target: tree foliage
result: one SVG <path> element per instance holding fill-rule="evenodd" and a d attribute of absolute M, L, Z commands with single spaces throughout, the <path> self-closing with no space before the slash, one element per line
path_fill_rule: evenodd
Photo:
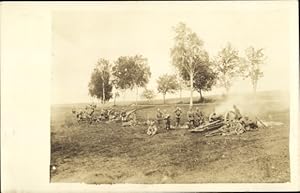
<path fill-rule="evenodd" d="M 177 68 L 184 80 L 190 80 L 190 106 L 194 105 L 192 100 L 194 87 L 193 84 L 197 69 L 201 65 L 207 63 L 209 59 L 208 53 L 204 50 L 203 45 L 203 41 L 199 39 L 196 33 L 194 32 L 183 23 L 179 23 L 178 25 L 174 27 L 175 34 L 176 34 L 174 39 L 175 43 L 171 51 L 172 64 Z"/>
<path fill-rule="evenodd" d="M 200 96 L 200 101 L 204 100 L 203 99 L 202 91 L 209 91 L 213 88 L 211 87 L 216 84 L 216 80 L 217 76 L 215 72 L 208 66 L 210 65 L 201 65 L 197 70 L 195 75 L 194 82 L 194 88 L 199 92 Z"/>
<path fill-rule="evenodd" d="M 151 77 L 150 67 L 147 63 L 147 59 L 140 55 L 135 55 L 137 56 L 122 56 L 118 58 L 113 67 L 113 73 L 112 73 L 115 78 L 115 80 L 114 81 L 118 88 L 123 89 L 132 89 L 137 86 L 138 87 L 143 87 L 149 82 L 149 78 Z"/>
<path fill-rule="evenodd" d="M 154 91 L 149 89 L 145 89 L 142 94 L 142 97 L 148 99 L 146 100 L 151 101 L 155 96 L 155 92 Z"/>
<path fill-rule="evenodd" d="M 176 89 L 177 91 L 179 87 L 178 81 L 177 83 L 176 75 L 171 75 L 165 74 L 161 76 L 160 76 L 157 81 L 158 86 L 157 89 L 159 93 L 162 93 L 163 97 L 163 101 L 165 105 L 165 95 L 168 93 L 175 93 Z"/>
<path fill-rule="evenodd" d="M 118 58 L 113 67 L 114 84 L 115 84 L 118 89 L 123 89 L 123 90 L 136 88 L 136 104 L 137 102 L 138 92 L 138 88 L 141 87 L 145 87 L 147 83 L 148 83 L 151 76 L 150 68 L 147 62 L 147 59 L 145 58 L 141 55 L 137 55 L 133 56 L 122 56 Z"/>
<path fill-rule="evenodd" d="M 215 59 L 214 64 L 214 69 L 217 74 L 218 78 L 218 85 L 225 88 L 226 89 L 226 93 L 228 93 L 232 85 L 233 79 L 239 75 L 240 65 L 240 59 L 238 55 L 238 50 L 234 49 L 230 43 L 229 42 L 226 46 L 219 51 L 217 56 Z"/>
<path fill-rule="evenodd" d="M 103 103 L 111 98 L 112 98 L 112 85 L 110 81 L 111 72 L 110 71 L 110 64 L 108 60 L 104 59 L 99 59 L 91 75 L 91 78 L 88 86 L 89 88 L 89 92 L 90 96 L 95 97 L 102 100 Z"/>
<path fill-rule="evenodd" d="M 261 69 L 261 65 L 265 62 L 266 58 L 263 52 L 263 49 L 256 49 L 252 47 L 250 47 L 245 50 L 246 56 L 242 67 L 242 71 L 244 78 L 250 78 L 253 89 L 253 92 L 256 93 L 257 85 L 259 79 L 263 77 L 263 73 Z"/>

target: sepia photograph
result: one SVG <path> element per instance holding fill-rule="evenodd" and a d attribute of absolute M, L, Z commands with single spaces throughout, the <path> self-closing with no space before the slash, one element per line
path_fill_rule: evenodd
<path fill-rule="evenodd" d="M 132 183 L 136 184 L 209 183 L 283 183 L 290 181 L 289 133 L 289 19 L 288 9 L 281 8 L 280 3 L 264 3 L 251 7 L 240 6 L 237 8 L 229 3 L 222 7 L 215 4 L 202 6 L 200 1 L 196 6 L 179 5 L 166 6 L 143 6 L 137 3 L 127 5 L 120 3 L 95 7 L 66 8 L 52 12 L 52 36 L 51 101 L 51 163 L 50 168 L 51 182 L 81 182 L 92 184 Z"/>
<path fill-rule="evenodd" d="M 98 2 L 0 3 L 1 41 L 1 184 L 4 193 L 21 192 L 184 192 L 271 191 L 292 191 L 300 189 L 299 118 L 299 53 L 298 1 L 174 1 L 152 2 L 148 1 Z"/>

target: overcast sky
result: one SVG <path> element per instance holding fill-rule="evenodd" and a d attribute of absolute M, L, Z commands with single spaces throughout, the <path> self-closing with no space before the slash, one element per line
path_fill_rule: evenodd
<path fill-rule="evenodd" d="M 256 48 L 264 48 L 268 58 L 263 68 L 265 76 L 258 82 L 258 90 L 288 89 L 289 81 L 289 50 L 290 46 L 289 3 L 279 1 L 260 2 L 194 2 L 190 3 L 168 2 L 163 3 L 127 2 L 103 3 L 97 6 L 61 6 L 53 12 L 52 23 L 53 36 L 52 95 L 52 104 L 64 103 L 87 102 L 92 101 L 88 94 L 88 83 L 95 64 L 99 58 L 105 58 L 113 62 L 120 56 L 140 54 L 148 58 L 152 74 L 148 88 L 156 89 L 156 81 L 159 76 L 166 73 L 174 73 L 170 57 L 170 49 L 173 44 L 174 32 L 171 28 L 179 22 L 185 22 L 204 42 L 204 46 L 212 58 L 229 41 L 243 56 L 245 48 L 252 46 Z M 249 81 L 235 81 L 232 91 L 251 91 L 251 85 Z M 127 92 L 126 99 L 132 98 L 134 93 Z M 216 89 L 212 92 L 203 94 L 220 93 L 220 89 Z M 199 95 L 195 92 L 195 96 Z"/>

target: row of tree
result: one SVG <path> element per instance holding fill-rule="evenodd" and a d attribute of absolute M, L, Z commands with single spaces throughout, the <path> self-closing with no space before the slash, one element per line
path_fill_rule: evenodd
<path fill-rule="evenodd" d="M 173 28 L 175 33 L 174 44 L 170 51 L 171 53 L 172 64 L 177 70 L 177 75 L 169 74 L 165 74 L 159 77 L 157 81 L 157 89 L 159 93 L 162 93 L 164 101 L 167 93 L 173 93 L 180 90 L 180 97 L 184 85 L 190 88 L 190 106 L 193 106 L 193 91 L 196 90 L 200 95 L 200 100 L 203 100 L 202 92 L 211 90 L 214 85 L 216 85 L 224 87 L 227 95 L 235 78 L 240 77 L 245 79 L 250 78 L 254 94 L 257 88 L 257 82 L 263 75 L 261 68 L 261 64 L 263 64 L 266 58 L 262 49 L 255 49 L 252 47 L 246 48 L 244 57 L 239 56 L 239 52 L 229 43 L 219 51 L 216 57 L 210 58 L 208 53 L 204 47 L 204 42 L 189 28 L 184 23 L 180 23 Z M 151 72 L 146 58 L 140 55 L 134 56 L 120 56 L 112 65 L 108 60 L 102 59 L 99 60 L 92 74 L 89 86 L 89 92 L 91 96 L 101 99 L 103 103 L 114 97 L 114 102 L 120 91 L 124 91 L 128 89 L 136 89 L 136 102 L 138 97 L 138 89 L 142 87 L 146 88 L 146 86 L 151 76 Z M 154 90 L 144 89 L 143 96 L 148 99 L 154 96 Z"/>
<path fill-rule="evenodd" d="M 119 91 L 124 91 L 128 89 L 132 90 L 135 89 L 136 91 L 136 103 L 138 96 L 138 89 L 141 87 L 145 87 L 149 80 L 151 76 L 150 68 L 147 62 L 147 59 L 140 55 L 133 56 L 122 56 L 117 59 L 113 64 L 105 59 L 100 59 L 97 63 L 91 76 L 91 79 L 89 83 L 89 94 L 93 97 L 100 99 L 104 103 L 114 97 L 114 102 L 119 95 Z"/>

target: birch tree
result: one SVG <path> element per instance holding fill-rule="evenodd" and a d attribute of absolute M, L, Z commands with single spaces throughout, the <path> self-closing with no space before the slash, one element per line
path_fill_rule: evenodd
<path fill-rule="evenodd" d="M 174 45 L 171 49 L 171 55 L 172 63 L 177 69 L 180 73 L 182 77 L 184 74 L 188 74 L 189 83 L 190 87 L 190 106 L 193 106 L 194 77 L 195 77 L 198 66 L 203 64 L 207 62 L 209 58 L 208 53 L 204 50 L 203 45 L 203 41 L 198 38 L 197 34 L 187 27 L 187 25 L 183 23 L 179 23 L 178 25 L 173 28 L 175 32 Z"/>

